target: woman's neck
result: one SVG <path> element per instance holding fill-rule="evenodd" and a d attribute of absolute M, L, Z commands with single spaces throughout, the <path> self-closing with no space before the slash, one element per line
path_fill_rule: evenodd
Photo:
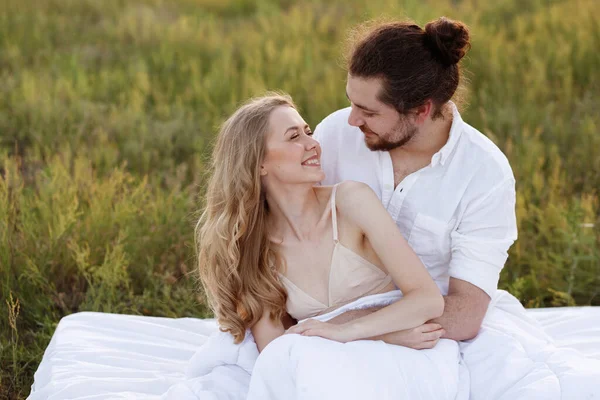
<path fill-rule="evenodd" d="M 315 239 L 316 227 L 323 222 L 324 218 L 322 205 L 314 187 L 311 185 L 292 185 L 280 186 L 275 189 L 271 188 L 267 190 L 266 199 L 269 209 L 269 233 L 273 240 L 277 242 L 282 242 L 287 238 L 300 241 Z"/>

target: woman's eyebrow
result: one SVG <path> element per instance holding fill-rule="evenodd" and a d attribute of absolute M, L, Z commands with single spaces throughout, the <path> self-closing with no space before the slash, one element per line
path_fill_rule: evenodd
<path fill-rule="evenodd" d="M 288 133 L 291 130 L 297 131 L 301 128 L 298 126 L 292 126 L 288 128 L 287 128 L 285 132 L 284 131 L 284 135 Z M 303 127 L 304 129 L 308 128 L 310 129 L 309 125 L 307 124 L 306 123 Z"/>

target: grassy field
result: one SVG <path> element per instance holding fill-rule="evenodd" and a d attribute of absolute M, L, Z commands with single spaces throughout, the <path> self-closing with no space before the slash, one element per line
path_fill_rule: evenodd
<path fill-rule="evenodd" d="M 312 127 L 330 112 L 347 105 L 344 93 L 345 74 L 341 60 L 344 40 L 350 26 L 373 17 L 409 17 L 422 24 L 441 15 L 465 21 L 472 30 L 473 48 L 463 63 L 469 80 L 462 117 L 490 137 L 508 155 L 517 178 L 519 237 L 502 274 L 501 285 L 529 307 L 600 304 L 600 51 L 600 23 L 596 0 L 551 1 L 547 0 L 447 1 L 330 0 L 293 2 L 289 0 L 0 0 L 0 398 L 21 399 L 28 395 L 34 372 L 61 316 L 84 310 L 176 317 L 209 315 L 194 274 L 193 225 L 202 207 L 201 194 L 207 157 L 217 125 L 244 99 L 269 89 L 281 89 L 292 94 Z"/>

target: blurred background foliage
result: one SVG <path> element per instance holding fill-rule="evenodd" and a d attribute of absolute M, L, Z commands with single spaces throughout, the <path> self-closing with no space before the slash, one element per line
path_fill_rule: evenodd
<path fill-rule="evenodd" d="M 467 80 L 462 109 L 464 119 L 490 137 L 509 157 L 517 179 L 519 236 L 499 284 L 517 296 L 526 307 L 600 304 L 600 134 L 600 22 L 596 0 L 495 0 L 394 0 L 307 0 L 300 2 L 285 0 L 0 0 L 0 387 L 0 398 L 19 399 L 27 396 L 38 363 L 61 316 L 82 310 L 176 317 L 209 317 L 194 274 L 193 228 L 202 206 L 201 193 L 211 141 L 220 123 L 243 100 L 273 88 L 291 93 L 311 127 L 335 109 L 347 106 L 344 88 L 343 44 L 351 27 L 373 17 L 411 18 L 421 25 L 442 15 L 465 21 L 472 31 L 472 50 L 463 62 Z"/>

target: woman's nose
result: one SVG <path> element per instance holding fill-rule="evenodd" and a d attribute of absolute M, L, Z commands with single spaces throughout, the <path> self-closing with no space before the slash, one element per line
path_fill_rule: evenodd
<path fill-rule="evenodd" d="M 308 137 L 306 144 L 306 150 L 311 150 L 315 148 L 319 145 L 319 142 L 315 139 L 311 137 Z"/>
<path fill-rule="evenodd" d="M 320 145 L 320 143 L 315 139 L 313 137 L 307 136 L 307 138 L 305 146 L 306 151 L 309 151 L 319 147 Z"/>

